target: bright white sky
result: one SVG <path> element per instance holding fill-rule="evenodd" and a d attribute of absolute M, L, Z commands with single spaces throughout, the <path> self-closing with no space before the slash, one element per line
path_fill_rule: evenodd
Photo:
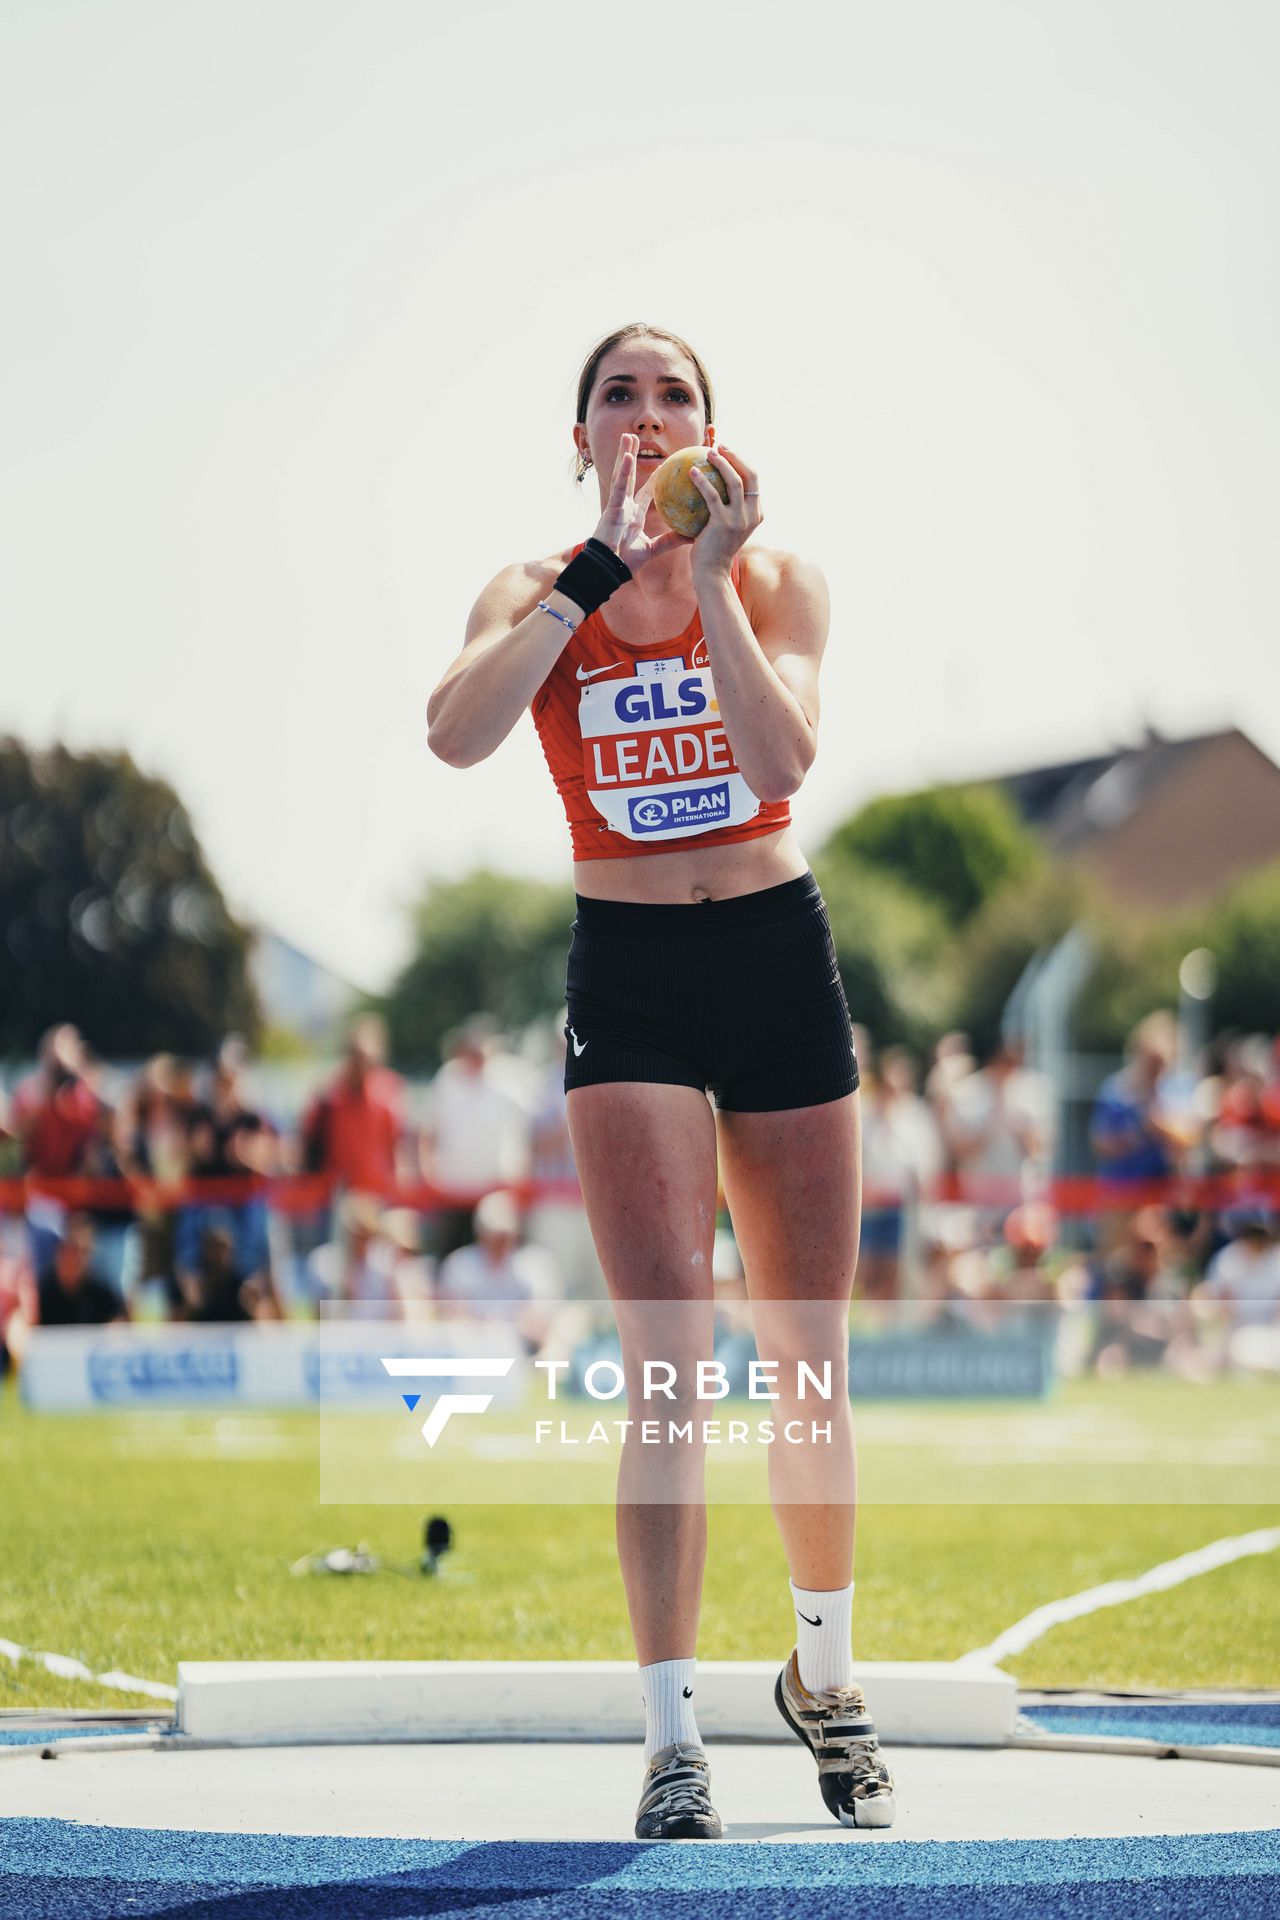
<path fill-rule="evenodd" d="M 617 323 L 644 318 L 690 337 L 717 383 L 720 435 L 760 471 L 765 540 L 823 565 L 833 597 L 819 760 L 792 808 L 807 852 L 850 807 L 876 793 L 1102 749 L 1152 723 L 1174 734 L 1237 721 L 1280 759 L 1275 529 L 1279 520 L 1276 10 L 1267 0 L 787 0 L 708 0 L 680 9 L 482 0 L 5 0 L 0 11 L 0 248 L 7 290 L 0 308 L 0 599 L 5 661 L 0 722 L 32 743 L 125 748 L 182 794 L 234 910 L 267 921 L 360 985 L 381 987 L 409 951 L 405 905 L 426 878 L 490 865 L 568 879 L 568 834 L 528 715 L 492 760 L 461 772 L 426 750 L 425 704 L 482 585 L 503 565 L 589 534 L 599 513 L 569 479 L 575 376 L 590 346 Z"/>

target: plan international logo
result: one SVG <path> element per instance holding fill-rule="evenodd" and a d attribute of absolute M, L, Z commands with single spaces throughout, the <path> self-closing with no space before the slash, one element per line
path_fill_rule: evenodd
<path fill-rule="evenodd" d="M 730 811 L 729 789 L 726 781 L 715 784 L 628 799 L 632 825 L 637 833 L 654 832 L 669 827 L 688 826 L 700 831 L 727 818 Z"/>

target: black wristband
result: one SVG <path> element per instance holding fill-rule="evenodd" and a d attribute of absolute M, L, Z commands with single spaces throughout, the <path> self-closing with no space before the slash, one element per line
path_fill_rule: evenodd
<path fill-rule="evenodd" d="M 621 586 L 633 577 L 630 568 L 598 539 L 592 537 L 556 579 L 553 590 L 563 593 L 583 610 L 584 617 L 589 616 Z"/>

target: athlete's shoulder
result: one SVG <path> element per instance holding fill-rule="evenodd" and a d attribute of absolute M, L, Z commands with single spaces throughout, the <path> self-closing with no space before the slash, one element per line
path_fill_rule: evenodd
<path fill-rule="evenodd" d="M 488 581 L 474 603 L 467 629 L 467 642 L 513 627 L 529 614 L 550 589 L 568 559 L 564 561 L 555 556 L 512 563 L 504 567 Z"/>
<path fill-rule="evenodd" d="M 545 595 L 572 558 L 573 548 L 570 546 L 556 552 L 534 559 L 514 563 L 503 571 L 513 586 L 521 586 L 536 598 Z"/>
<path fill-rule="evenodd" d="M 787 579 L 814 577 L 823 579 L 822 570 L 815 562 L 791 551 L 763 546 L 753 540 L 740 550 L 740 563 L 743 582 L 765 590 L 775 589 Z"/>
<path fill-rule="evenodd" d="M 563 570 L 568 566 L 574 555 L 575 548 L 581 546 L 584 542 L 573 542 L 535 561 L 528 563 L 531 573 L 536 573 L 541 583 L 541 589 L 544 593 Z"/>
<path fill-rule="evenodd" d="M 771 612 L 788 613 L 798 605 L 829 610 L 828 588 L 822 569 L 814 562 L 791 551 L 767 547 L 751 542 L 740 551 L 740 579 L 744 606 L 754 626 L 757 617 L 767 618 Z"/>
<path fill-rule="evenodd" d="M 559 575 L 569 565 L 574 553 L 574 543 L 542 557 L 516 564 L 507 570 L 513 581 L 521 583 L 530 597 L 531 605 L 550 591 Z"/>

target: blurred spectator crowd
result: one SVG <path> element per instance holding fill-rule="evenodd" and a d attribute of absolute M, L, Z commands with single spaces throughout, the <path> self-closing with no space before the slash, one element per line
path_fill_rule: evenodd
<path fill-rule="evenodd" d="M 328 1301 L 355 1315 L 514 1299 L 607 1297 L 581 1204 L 565 1118 L 562 1033 L 545 1036 L 539 1061 L 506 1052 L 491 1021 L 480 1015 L 450 1035 L 440 1071 L 418 1088 L 387 1066 L 385 1024 L 374 1014 L 353 1021 L 337 1068 L 304 1102 L 291 1123 L 254 1097 L 245 1043 L 232 1035 L 203 1069 L 168 1054 L 156 1055 L 108 1092 L 108 1069 L 69 1023 L 43 1035 L 35 1068 L 0 1100 L 0 1181 L 8 1177 L 10 1201 L 0 1220 L 0 1357 L 18 1353 L 29 1326 L 102 1324 L 114 1320 L 226 1321 L 316 1316 Z M 403 1205 L 403 1193 L 429 1187 L 429 1205 Z M 304 1204 L 282 1204 L 291 1180 Z"/>
<path fill-rule="evenodd" d="M 316 1316 L 331 1301 L 347 1314 L 484 1313 L 498 1302 L 607 1298 L 577 1186 L 563 1093 L 564 1033 L 553 1025 L 517 1054 L 483 1015 L 452 1032 L 438 1073 L 416 1085 L 388 1067 L 385 1027 L 377 1014 L 352 1021 L 338 1067 L 287 1117 L 256 1099 L 246 1045 L 232 1035 L 204 1067 L 161 1053 L 122 1078 L 66 1023 L 44 1034 L 34 1069 L 0 1098 L 0 1322 L 0 1371 L 34 1325 L 83 1325 L 130 1319 L 205 1322 Z M 1093 1303 L 1077 1365 L 1103 1374 L 1161 1364 L 1198 1379 L 1232 1367 L 1280 1368 L 1280 1262 L 1275 1184 L 1280 1173 L 1280 1042 L 1265 1036 L 1220 1038 L 1188 1066 L 1173 1014 L 1155 1011 L 1131 1033 L 1123 1063 L 1097 1090 L 1088 1131 L 1095 1184 L 1092 1206 L 1055 1207 L 1057 1095 L 1012 1036 L 977 1058 L 963 1033 L 944 1034 L 927 1061 L 854 1030 L 862 1077 L 864 1213 L 855 1295 L 869 1327 L 916 1302 L 933 1330 L 1015 1324 L 1019 1309 L 1041 1324 L 1069 1304 Z M 744 1289 L 729 1224 L 717 1232 L 715 1278 L 727 1299 Z M 1229 1205 L 1189 1204 L 1180 1182 L 1211 1175 L 1233 1175 Z"/>
<path fill-rule="evenodd" d="M 1005 1038 L 982 1060 L 974 1059 L 964 1034 L 944 1034 L 927 1064 L 897 1046 L 877 1053 L 861 1034 L 864 1196 L 863 1235 L 855 1295 L 889 1307 L 917 1295 L 932 1327 L 1051 1329 L 1069 1306 L 1093 1309 L 1074 1316 L 1075 1345 L 1058 1359 L 1103 1375 L 1162 1364 L 1191 1379 L 1207 1379 L 1229 1369 L 1280 1370 L 1280 1040 L 1273 1036 L 1221 1036 L 1191 1060 L 1173 1013 L 1157 1009 L 1130 1032 L 1122 1065 L 1097 1088 L 1087 1126 L 1091 1179 L 1055 1182 L 1057 1099 L 1048 1078 L 1026 1066 L 1020 1041 Z M 1216 1184 L 1226 1190 L 1219 1205 L 1204 1196 Z M 1073 1207 L 1054 1206 L 1061 1188 Z"/>

